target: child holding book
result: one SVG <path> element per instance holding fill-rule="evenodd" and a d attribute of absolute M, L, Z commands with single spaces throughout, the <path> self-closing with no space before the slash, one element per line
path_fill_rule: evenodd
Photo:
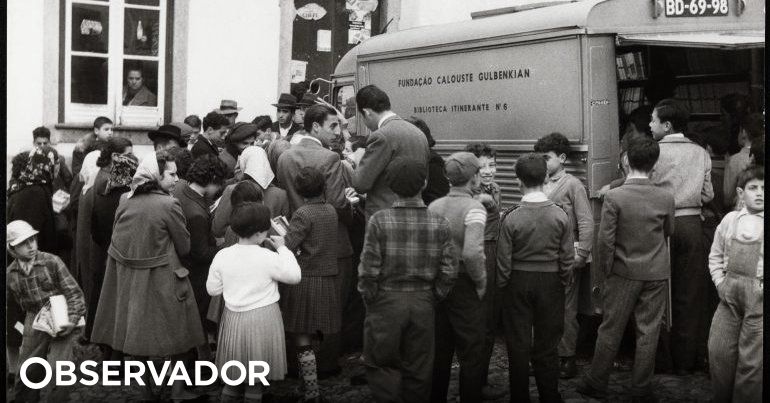
<path fill-rule="evenodd" d="M 542 153 L 546 160 L 548 172 L 548 179 L 543 187 L 543 191 L 549 199 L 563 208 L 568 215 L 575 243 L 575 256 L 574 269 L 575 281 L 567 288 L 566 293 L 564 312 L 564 333 L 558 348 L 558 352 L 560 359 L 560 377 L 566 379 L 573 378 L 577 373 L 575 362 L 576 345 L 579 327 L 577 318 L 581 273 L 586 272 L 585 268 L 593 245 L 593 233 L 594 223 L 591 208 L 584 185 L 579 179 L 566 172 L 565 165 L 570 148 L 569 140 L 560 133 L 552 133 L 539 139 L 535 145 L 534 152 Z"/>
<path fill-rule="evenodd" d="M 627 151 L 623 157 L 623 163 L 626 168 L 627 176 L 623 185 L 606 193 L 603 205 L 596 250 L 598 268 L 606 277 L 601 287 L 604 315 L 598 334 L 594 356 L 591 366 L 584 379 L 576 386 L 579 392 L 596 397 L 604 397 L 613 363 L 627 324 L 633 315 L 637 331 L 636 350 L 633 371 L 631 393 L 635 401 L 653 401 L 651 382 L 655 366 L 655 357 L 662 318 L 666 308 L 667 280 L 670 276 L 666 238 L 674 232 L 674 197 L 670 192 L 652 184 L 648 177 L 658 159 L 660 151 L 657 141 L 645 136 L 636 136 L 628 141 Z"/>
<path fill-rule="evenodd" d="M 239 238 L 238 243 L 218 252 L 214 258 L 209 271 L 206 287 L 210 295 L 222 295 L 226 305 L 221 318 L 218 337 L 219 347 L 216 356 L 216 364 L 220 368 L 229 361 L 238 361 L 248 367 L 248 361 L 266 361 L 271 368 L 266 378 L 272 380 L 283 380 L 287 369 L 283 321 L 279 305 L 278 283 L 298 284 L 301 276 L 299 266 L 293 254 L 285 245 L 282 237 L 266 237 L 271 227 L 269 208 L 257 202 L 247 202 L 236 207 L 231 216 L 230 225 Z M 243 394 L 246 402 L 260 402 L 262 394 L 262 385 L 258 383 L 254 385 L 224 386 L 222 401 L 238 401 Z M 237 379 L 238 374 L 236 370 L 227 376 L 231 379 Z M 268 249 L 262 244 L 270 244 L 277 252 Z"/>
<path fill-rule="evenodd" d="M 300 169 L 294 180 L 295 187 L 299 195 L 304 198 L 305 203 L 293 213 L 286 238 L 286 246 L 292 251 L 296 251 L 303 278 L 299 284 L 282 288 L 281 307 L 284 315 L 286 332 L 291 334 L 297 350 L 298 367 L 304 383 L 304 397 L 306 401 L 320 401 L 317 371 L 316 356 L 312 346 L 313 339 L 321 341 L 323 336 L 338 333 L 341 328 L 341 309 L 337 260 L 338 220 L 335 208 L 323 199 L 326 182 L 322 173 L 313 166 Z"/>
<path fill-rule="evenodd" d="M 741 210 L 728 213 L 717 228 L 709 257 L 709 268 L 720 299 L 719 305 L 714 315 L 709 335 L 708 346 L 711 378 L 714 391 L 714 402 L 742 402 L 761 401 L 763 389 L 763 266 L 764 226 L 764 172 L 762 167 L 751 167 L 739 174 L 736 190 L 739 201 L 743 204 Z"/>
<path fill-rule="evenodd" d="M 38 250 L 36 234 L 39 232 L 25 221 L 17 220 L 7 224 L 7 250 L 15 260 L 7 267 L 7 292 L 12 295 L 25 314 L 23 336 L 19 357 L 20 366 L 29 358 L 38 357 L 52 362 L 59 361 L 73 361 L 73 346 L 81 331 L 75 327 L 86 311 L 83 292 L 63 262 L 58 256 Z M 63 295 L 67 302 L 68 322 L 60 328 L 55 336 L 33 328 L 35 317 L 49 301 L 51 296 Z M 18 374 L 15 383 L 15 401 L 39 402 L 40 390 L 31 389 L 23 384 Z M 28 379 L 34 383 L 43 380 L 44 371 L 41 365 L 30 365 L 26 371 Z M 67 401 L 67 388 L 53 386 L 48 397 L 48 401 Z"/>

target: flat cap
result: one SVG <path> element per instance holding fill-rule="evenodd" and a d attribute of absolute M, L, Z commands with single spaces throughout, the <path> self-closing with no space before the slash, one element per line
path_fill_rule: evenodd
<path fill-rule="evenodd" d="M 473 154 L 469 152 L 458 152 L 452 154 L 446 159 L 445 164 L 446 175 L 449 181 L 453 185 L 460 185 L 467 182 L 479 171 L 481 164 L 477 157 Z"/>

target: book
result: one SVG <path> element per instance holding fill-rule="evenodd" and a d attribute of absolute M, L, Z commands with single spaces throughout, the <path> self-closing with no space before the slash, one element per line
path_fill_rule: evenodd
<path fill-rule="evenodd" d="M 625 60 L 626 72 L 628 78 L 633 80 L 638 78 L 637 69 L 634 60 L 633 54 L 631 52 L 623 54 L 624 62 Z"/>
<path fill-rule="evenodd" d="M 646 74 L 644 69 L 643 56 L 641 51 L 638 51 L 633 53 L 635 64 L 637 71 L 637 79 L 646 79 Z"/>
<path fill-rule="evenodd" d="M 289 229 L 289 224 L 284 216 L 279 216 L 271 219 L 271 226 L 273 230 L 276 234 L 280 236 L 284 236 L 288 233 Z"/>
<path fill-rule="evenodd" d="M 69 319 L 68 311 L 68 307 L 66 299 L 63 295 L 52 295 L 35 317 L 32 325 L 33 329 L 44 332 L 54 337 L 58 335 L 64 327 L 72 324 Z M 84 318 L 81 316 L 76 326 L 81 327 L 85 325 Z"/>
<path fill-rule="evenodd" d="M 52 201 L 53 209 L 54 213 L 58 214 L 69 204 L 70 200 L 70 194 L 62 189 L 56 191 L 52 197 Z"/>
<path fill-rule="evenodd" d="M 627 78 L 624 67 L 623 62 L 623 58 L 619 55 L 617 56 L 616 57 L 616 63 L 618 78 L 620 80 L 626 80 Z"/>

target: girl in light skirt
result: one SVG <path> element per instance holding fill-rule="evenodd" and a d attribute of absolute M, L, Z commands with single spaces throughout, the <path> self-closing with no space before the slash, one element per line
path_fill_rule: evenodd
<path fill-rule="evenodd" d="M 293 253 L 286 248 L 282 237 L 266 237 L 270 227 L 270 209 L 262 204 L 250 202 L 239 206 L 233 211 L 230 221 L 231 228 L 239 237 L 238 243 L 218 252 L 211 265 L 206 285 L 209 295 L 222 295 L 225 303 L 219 329 L 219 346 L 216 356 L 216 366 L 221 369 L 229 361 L 238 361 L 249 369 L 249 361 L 263 361 L 269 363 L 270 369 L 266 378 L 271 381 L 284 379 L 287 370 L 283 321 L 279 305 L 278 282 L 289 284 L 299 284 L 301 277 L 301 272 Z M 246 401 L 261 401 L 262 386 L 258 381 L 256 385 L 224 386 L 222 401 L 239 401 L 242 395 Z M 237 379 L 240 375 L 237 369 L 230 367 L 226 374 L 229 379 Z M 269 243 L 277 253 L 261 246 Z"/>

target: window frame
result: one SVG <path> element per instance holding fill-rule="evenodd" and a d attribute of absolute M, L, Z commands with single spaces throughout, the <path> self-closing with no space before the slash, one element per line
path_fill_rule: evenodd
<path fill-rule="evenodd" d="M 60 42 L 60 108 L 59 121 L 64 124 L 91 124 L 96 116 L 105 116 L 113 120 L 116 126 L 160 126 L 170 111 L 170 105 L 167 98 L 170 94 L 168 86 L 172 83 L 169 66 L 172 62 L 171 43 L 172 39 L 173 21 L 171 9 L 174 0 L 158 0 L 158 6 L 131 4 L 123 0 L 100 1 L 96 0 L 61 0 L 61 23 L 60 32 L 63 36 Z M 106 58 L 108 63 L 107 104 L 72 103 L 72 56 L 99 57 Z M 73 7 L 79 4 L 99 6 L 108 9 L 108 48 L 106 54 L 72 50 L 72 22 Z M 122 101 L 125 71 L 123 69 L 125 60 L 133 60 L 157 62 L 157 102 L 155 107 L 141 106 L 123 106 Z M 125 14 L 130 9 L 158 11 L 158 49 L 157 56 L 143 56 L 124 53 Z"/>

